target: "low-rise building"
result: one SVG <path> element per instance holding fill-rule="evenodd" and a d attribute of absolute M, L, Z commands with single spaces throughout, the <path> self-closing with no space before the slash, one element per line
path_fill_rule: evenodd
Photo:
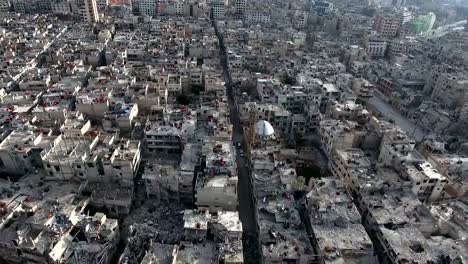
<path fill-rule="evenodd" d="M 358 97 L 359 98 L 366 99 L 373 96 L 373 93 L 375 89 L 375 86 L 367 80 L 363 78 L 357 78 L 353 80 L 353 83 L 352 88 Z"/>
<path fill-rule="evenodd" d="M 229 210 L 233 211 L 237 209 L 238 203 L 238 199 L 237 184 L 238 180 L 237 176 L 232 176 L 222 175 L 212 176 L 205 174 L 198 175 L 195 187 L 195 194 L 196 204 L 199 209 L 205 209 L 214 212 L 221 210 Z"/>
<path fill-rule="evenodd" d="M 34 171 L 35 167 L 39 167 L 42 165 L 40 161 L 40 157 L 39 153 L 43 150 L 38 145 L 43 137 L 37 136 L 31 131 L 21 131 L 17 130 L 10 133 L 0 144 L 0 170 L 2 174 L 13 176 L 21 176 L 26 173 Z"/>
<path fill-rule="evenodd" d="M 344 186 L 338 179 L 324 179 L 314 182 L 314 189 L 307 194 L 306 203 L 306 207 L 313 234 L 312 238 L 314 246 L 318 251 L 321 261 L 320 263 L 334 263 L 347 262 L 366 263 L 370 264 L 376 262 L 376 258 L 372 242 L 361 223 L 361 216 L 351 199 L 348 195 Z"/>

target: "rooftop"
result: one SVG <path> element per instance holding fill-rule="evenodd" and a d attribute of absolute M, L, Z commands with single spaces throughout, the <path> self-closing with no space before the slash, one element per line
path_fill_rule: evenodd
<path fill-rule="evenodd" d="M 408 164 L 404 166 L 404 169 L 408 175 L 411 180 L 415 182 L 421 182 L 427 180 L 443 180 L 446 178 L 441 174 L 437 171 L 437 170 L 433 168 L 431 164 L 426 161 L 425 162 Z"/>
<path fill-rule="evenodd" d="M 217 252 L 215 243 L 208 241 L 203 242 L 205 243 L 198 244 L 182 241 L 179 246 L 178 251 L 177 259 L 175 264 L 181 264 L 192 263 L 197 264 L 210 263 L 214 263 L 217 258 Z"/>
<path fill-rule="evenodd" d="M 371 164 L 369 160 L 361 149 L 348 149 L 344 150 L 338 150 L 336 151 L 338 156 L 345 164 L 345 166 L 349 167 L 358 168 L 368 168 L 372 165 Z"/>

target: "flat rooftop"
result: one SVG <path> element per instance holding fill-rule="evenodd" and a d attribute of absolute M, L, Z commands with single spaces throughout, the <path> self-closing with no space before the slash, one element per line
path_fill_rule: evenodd
<path fill-rule="evenodd" d="M 369 159 L 366 156 L 364 152 L 360 149 L 347 149 L 345 150 L 338 150 L 336 151 L 338 156 L 341 160 L 345 162 L 345 166 L 350 167 L 355 167 L 366 168 L 371 166 Z"/>
<path fill-rule="evenodd" d="M 387 242 L 389 250 L 395 254 L 397 259 L 399 263 L 431 263 L 434 259 L 431 250 L 427 244 L 426 239 L 420 231 L 415 227 L 407 227 L 401 228 L 394 230 L 390 230 L 382 226 L 380 227 L 380 231 Z"/>
<path fill-rule="evenodd" d="M 376 193 L 364 197 L 368 204 L 369 212 L 371 214 L 377 225 L 394 224 L 398 225 L 401 224 L 423 223 L 433 224 L 434 220 L 428 208 L 419 201 L 411 192 L 405 191 L 388 191 L 384 194 Z"/>
<path fill-rule="evenodd" d="M 404 168 L 406 172 L 410 178 L 411 179 L 416 182 L 419 182 L 427 180 L 443 180 L 447 178 L 438 172 L 435 168 L 433 168 L 431 164 L 426 161 L 422 163 L 413 163 L 405 165 Z"/>

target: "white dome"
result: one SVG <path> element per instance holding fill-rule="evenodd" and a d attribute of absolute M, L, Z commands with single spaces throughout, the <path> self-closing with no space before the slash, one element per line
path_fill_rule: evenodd
<path fill-rule="evenodd" d="M 261 120 L 256 123 L 256 134 L 263 137 L 268 137 L 273 135 L 274 134 L 274 130 L 271 124 L 268 122 L 264 120 Z"/>

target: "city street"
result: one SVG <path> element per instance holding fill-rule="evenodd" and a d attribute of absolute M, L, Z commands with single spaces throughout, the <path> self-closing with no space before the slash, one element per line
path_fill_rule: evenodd
<path fill-rule="evenodd" d="M 421 141 L 424 136 L 424 132 L 404 116 L 395 110 L 391 105 L 386 102 L 378 92 L 374 92 L 374 96 L 369 99 L 368 104 L 373 106 L 385 117 L 392 120 L 403 129 L 406 133 L 417 141 Z"/>
<path fill-rule="evenodd" d="M 223 36 L 218 31 L 216 23 L 213 23 L 219 41 L 221 66 L 222 64 L 230 112 L 230 118 L 233 125 L 233 144 L 241 143 L 241 147 L 236 147 L 236 155 L 238 178 L 238 189 L 239 215 L 243 225 L 244 233 L 244 259 L 245 263 L 259 263 L 259 248 L 257 230 L 256 211 L 254 201 L 253 189 L 248 159 L 247 147 L 243 135 L 243 129 L 240 122 L 239 114 L 233 94 L 232 87 L 232 81 L 227 62 L 227 53 L 224 44 Z M 241 156 L 240 150 L 241 148 L 246 155 L 245 157 Z"/>
<path fill-rule="evenodd" d="M 239 212 L 243 225 L 245 231 L 255 232 L 256 228 L 255 213 L 253 198 L 252 187 L 250 176 L 250 172 L 247 159 L 246 157 L 241 157 L 240 152 L 240 148 L 237 148 L 236 152 L 237 160 L 238 176 L 239 180 L 238 185 Z M 216 31 L 219 39 L 220 47 L 220 58 L 223 69 L 227 92 L 228 99 L 230 107 L 230 118 L 233 125 L 233 143 L 236 144 L 240 141 L 242 149 L 246 152 L 246 146 L 243 137 L 243 130 L 240 123 L 239 113 L 233 96 L 232 87 L 232 82 L 227 63 L 227 57 L 222 36 Z"/>

